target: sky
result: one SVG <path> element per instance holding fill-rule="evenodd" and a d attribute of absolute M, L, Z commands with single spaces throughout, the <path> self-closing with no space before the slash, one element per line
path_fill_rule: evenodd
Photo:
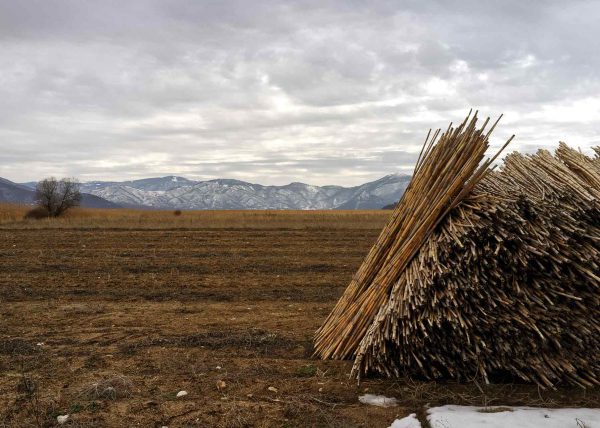
<path fill-rule="evenodd" d="M 299 181 L 315 184 L 357 185 L 392 173 L 410 173 L 428 129 L 460 122 L 472 107 L 483 117 L 505 114 L 491 140 L 493 151 L 514 133 L 516 137 L 508 150 L 532 152 L 540 148 L 554 149 L 561 140 L 586 152 L 600 143 L 600 34 L 598 1 L 425 1 L 350 1 L 103 0 L 0 0 L 0 177 L 22 182 L 53 176 L 70 176 L 82 180 L 124 180 L 177 174 L 194 179 L 232 178 L 264 184 L 282 184 Z"/>

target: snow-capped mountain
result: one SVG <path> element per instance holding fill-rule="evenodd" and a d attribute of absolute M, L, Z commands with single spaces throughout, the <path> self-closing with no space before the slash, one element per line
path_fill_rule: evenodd
<path fill-rule="evenodd" d="M 172 176 L 121 182 L 90 182 L 82 184 L 81 190 L 103 198 L 123 206 L 142 206 L 160 209 L 335 209 L 378 209 L 388 204 L 397 202 L 404 191 L 410 179 L 410 176 L 393 174 L 372 182 L 349 188 L 338 186 L 314 186 L 302 183 L 293 183 L 282 186 L 267 186 L 229 179 L 219 179 L 207 181 L 193 181 L 182 177 Z"/>
<path fill-rule="evenodd" d="M 87 182 L 82 184 L 82 191 L 98 190 L 106 187 L 118 185 L 130 187 L 140 190 L 149 191 L 166 191 L 181 187 L 185 185 L 190 185 L 195 184 L 198 182 L 189 180 L 183 177 L 173 176 L 168 176 L 166 177 L 141 179 L 132 181 L 116 182 L 106 182 L 102 181 L 92 182 Z"/>

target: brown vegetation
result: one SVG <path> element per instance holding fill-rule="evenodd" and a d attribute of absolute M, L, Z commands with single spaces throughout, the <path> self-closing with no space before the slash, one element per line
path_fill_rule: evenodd
<path fill-rule="evenodd" d="M 36 220 L 45 219 L 49 217 L 50 217 L 50 215 L 45 207 L 35 207 L 26 212 L 23 218 L 26 220 Z"/>
<path fill-rule="evenodd" d="M 362 229 L 381 228 L 391 213 L 387 210 L 355 210 L 351 211 L 333 210 L 300 211 L 290 210 L 229 210 L 225 211 L 215 210 L 187 211 L 181 215 L 173 215 L 168 211 L 125 209 L 104 209 L 74 208 L 59 218 L 51 218 L 42 223 L 21 221 L 30 207 L 22 205 L 0 204 L 0 228 L 29 229 L 41 228 L 102 229 L 287 229 Z"/>
<path fill-rule="evenodd" d="M 530 385 L 489 385 L 423 382 L 370 378 L 357 385 L 349 376 L 351 361 L 321 361 L 312 359 L 312 335 L 336 302 L 391 212 L 186 212 L 178 218 L 171 211 L 95 210 L 76 209 L 61 218 L 34 222 L 21 220 L 27 207 L 0 208 L 0 292 L 2 332 L 0 342 L 0 427 L 36 426 L 36 414 L 43 423 L 56 423 L 56 415 L 70 413 L 72 426 L 238 426 L 279 427 L 336 426 L 353 427 L 388 426 L 395 417 L 414 412 L 421 406 L 452 403 L 482 405 L 600 406 L 600 393 L 569 388 L 540 392 Z M 397 397 L 401 405 L 387 409 L 361 405 L 357 396 L 366 392 Z M 24 377 L 37 386 L 35 398 L 21 386 Z M 176 398 L 179 390 L 189 391 L 186 397 Z M 217 381 L 226 382 L 226 389 L 218 390 Z"/>

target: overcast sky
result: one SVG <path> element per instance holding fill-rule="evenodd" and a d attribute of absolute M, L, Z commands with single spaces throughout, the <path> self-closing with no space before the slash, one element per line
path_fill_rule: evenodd
<path fill-rule="evenodd" d="M 49 176 L 74 176 L 83 181 L 96 179 L 122 180 L 175 174 L 197 179 L 234 178 L 265 184 L 283 184 L 294 181 L 322 184 L 354 185 L 395 172 L 409 172 L 428 129 L 461 120 L 472 106 L 486 116 L 506 114 L 492 142 L 497 146 L 512 133 L 518 134 L 511 149 L 531 152 L 539 147 L 554 148 L 560 139 L 584 150 L 600 143 L 600 24 L 600 2 L 596 1 L 307 1 L 160 1 L 0 0 L 0 177 L 23 182 Z"/>

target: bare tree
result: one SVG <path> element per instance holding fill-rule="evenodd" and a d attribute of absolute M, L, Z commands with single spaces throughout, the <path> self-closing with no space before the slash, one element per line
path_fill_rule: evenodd
<path fill-rule="evenodd" d="M 79 184 L 76 179 L 64 178 L 58 181 L 55 177 L 50 177 L 39 182 L 36 187 L 36 202 L 38 206 L 46 210 L 49 216 L 58 217 L 71 208 L 79 205 L 81 200 L 81 194 L 79 188 Z"/>

